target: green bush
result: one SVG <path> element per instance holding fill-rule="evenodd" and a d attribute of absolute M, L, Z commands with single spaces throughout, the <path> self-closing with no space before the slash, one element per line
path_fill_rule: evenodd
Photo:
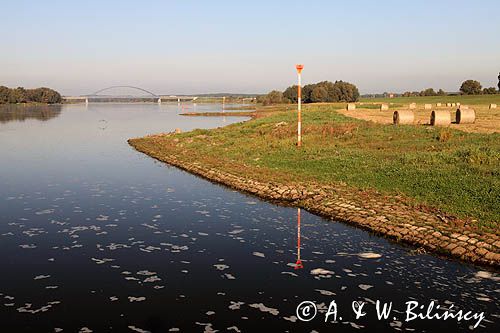
<path fill-rule="evenodd" d="M 484 88 L 483 90 L 483 94 L 487 95 L 488 94 L 495 94 L 497 93 L 497 89 L 494 87 L 490 87 L 488 88 Z"/>

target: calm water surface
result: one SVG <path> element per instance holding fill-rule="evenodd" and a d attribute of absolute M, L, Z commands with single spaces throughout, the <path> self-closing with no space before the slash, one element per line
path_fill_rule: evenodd
<path fill-rule="evenodd" d="M 486 318 L 476 330 L 480 332 L 499 332 L 499 279 L 495 272 L 428 255 L 416 254 L 413 248 L 404 247 L 343 224 L 329 221 L 302 211 L 301 233 L 303 269 L 295 269 L 297 238 L 297 209 L 277 206 L 214 184 L 158 162 L 132 149 L 126 142 L 128 138 L 175 129 L 212 128 L 243 120 L 235 117 L 181 117 L 178 105 L 134 104 L 92 104 L 43 107 L 1 107 L 0 115 L 0 331 L 7 332 L 85 332 L 251 331 L 280 332 L 368 331 L 469 331 L 475 321 L 416 320 L 405 322 L 405 302 L 414 300 L 427 306 L 433 299 L 444 309 L 484 312 Z M 309 322 L 297 321 L 296 306 L 304 300 L 315 301 L 318 311 L 317 317 Z M 374 302 L 393 302 L 393 311 L 387 320 L 377 320 Z M 338 304 L 338 322 L 324 322 L 326 309 L 333 299 Z M 365 302 L 366 316 L 356 319 L 351 308 L 351 301 Z M 219 111 L 221 105 L 190 105 L 190 111 Z"/>

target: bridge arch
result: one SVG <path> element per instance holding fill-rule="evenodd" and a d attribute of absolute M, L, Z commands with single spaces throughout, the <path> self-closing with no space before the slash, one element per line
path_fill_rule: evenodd
<path fill-rule="evenodd" d="M 117 88 L 128 88 L 144 92 L 152 96 L 153 97 L 157 98 L 161 97 L 157 95 L 152 92 L 142 88 L 134 86 L 122 85 L 118 85 L 116 86 L 112 86 L 101 89 L 91 94 L 85 95 L 83 96 L 99 96 L 97 95 L 105 91 Z"/>

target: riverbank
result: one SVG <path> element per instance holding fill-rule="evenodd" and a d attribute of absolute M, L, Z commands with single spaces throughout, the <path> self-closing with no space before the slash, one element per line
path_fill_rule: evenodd
<path fill-rule="evenodd" d="M 182 113 L 179 115 L 186 116 L 197 116 L 195 117 L 202 116 L 210 117 L 219 116 L 233 116 L 252 117 L 256 117 L 258 113 L 251 111 L 232 111 L 230 112 L 190 112 Z"/>
<path fill-rule="evenodd" d="M 128 140 L 134 148 L 153 157 L 208 179 L 267 199 L 303 207 L 314 213 L 333 219 L 353 224 L 393 239 L 419 246 L 418 251 L 432 251 L 471 262 L 495 266 L 500 266 L 500 243 L 498 224 L 500 214 L 497 202 L 500 189 L 498 174 L 498 134 L 484 135 L 420 126 L 387 126 L 345 117 L 336 111 L 341 105 L 307 105 L 304 112 L 304 146 L 299 150 L 294 145 L 295 138 L 296 114 L 275 108 L 263 117 L 213 130 L 200 130 L 179 134 L 163 134 Z"/>

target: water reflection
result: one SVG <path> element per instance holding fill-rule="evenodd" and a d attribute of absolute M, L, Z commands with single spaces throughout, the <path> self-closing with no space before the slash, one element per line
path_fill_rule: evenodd
<path fill-rule="evenodd" d="M 59 116 L 62 109 L 62 105 L 24 105 L 0 105 L 0 123 L 5 123 L 13 121 L 23 121 L 27 119 L 34 119 L 38 120 L 45 121 L 52 119 Z"/>
<path fill-rule="evenodd" d="M 325 220 L 295 208 L 277 206 L 214 184 L 158 162 L 132 149 L 126 142 L 127 138 L 174 130 L 223 126 L 221 117 L 185 117 L 178 115 L 178 105 L 115 105 L 90 103 L 88 107 L 78 105 L 64 106 L 59 116 L 48 122 L 0 124 L 0 213 L 0 324 L 4 332 L 89 332 L 114 331 L 119 332 L 218 331 L 353 331 L 367 327 L 370 331 L 411 330 L 432 332 L 469 330 L 469 322 L 415 321 L 405 324 L 401 309 L 408 299 L 423 303 L 435 300 L 444 306 L 485 312 L 486 318 L 479 329 L 494 331 L 498 321 L 498 275 L 475 267 L 427 255 L 416 255 L 407 248 L 346 225 Z M 310 322 L 300 322 L 296 315 L 296 306 L 303 300 L 316 301 L 320 315 L 333 298 L 344 311 L 340 323 L 324 322 L 324 317 Z M 387 321 L 378 321 L 373 313 L 357 321 L 349 310 L 354 299 L 372 304 L 378 299 L 393 302 L 397 313 Z M 199 110 L 216 111 L 221 107 L 198 104 Z M 227 122 L 242 121 L 226 113 Z"/>
<path fill-rule="evenodd" d="M 295 269 L 303 269 L 304 267 L 302 262 L 300 252 L 301 254 L 301 209 L 297 207 L 297 258 L 295 266 Z"/>

